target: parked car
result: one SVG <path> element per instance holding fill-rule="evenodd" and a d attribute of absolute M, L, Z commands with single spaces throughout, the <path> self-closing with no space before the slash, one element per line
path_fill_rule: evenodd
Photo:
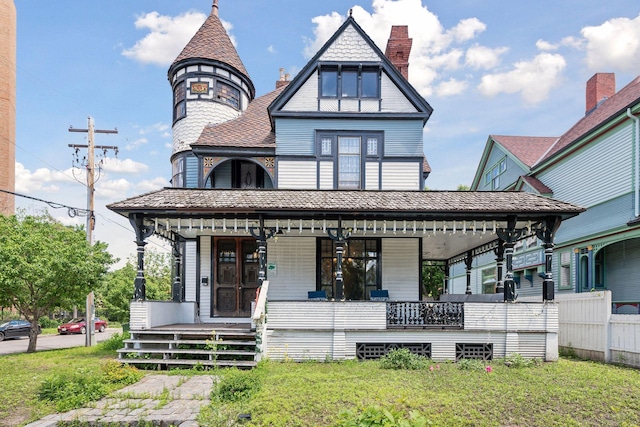
<path fill-rule="evenodd" d="M 6 338 L 16 338 L 25 336 L 29 337 L 32 329 L 32 325 L 28 322 L 24 320 L 13 320 L 0 324 L 0 341 L 2 341 Z M 37 333 L 39 334 L 41 331 L 41 327 L 38 325 Z"/>
<path fill-rule="evenodd" d="M 86 334 L 86 322 L 84 318 L 75 318 L 66 323 L 63 324 L 58 327 L 58 333 L 61 334 L 75 334 L 73 333 Z M 95 318 L 95 331 L 104 332 L 107 327 L 107 322 L 98 318 Z"/>

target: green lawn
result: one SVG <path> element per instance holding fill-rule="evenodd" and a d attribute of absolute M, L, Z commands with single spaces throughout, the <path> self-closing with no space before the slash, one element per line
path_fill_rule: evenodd
<path fill-rule="evenodd" d="M 256 389 L 236 401 L 215 399 L 210 407 L 201 414 L 201 426 L 225 425 L 241 413 L 251 413 L 252 421 L 244 425 L 267 426 L 332 426 L 342 420 L 342 425 L 384 425 L 347 422 L 361 417 L 362 412 L 381 414 L 386 410 L 397 418 L 409 419 L 412 412 L 425 422 L 404 425 L 470 426 L 640 426 L 640 370 L 563 358 L 558 363 L 540 363 L 526 367 L 507 367 L 500 361 L 490 362 L 491 372 L 481 365 L 471 365 L 462 370 L 460 364 L 430 362 L 423 370 L 394 370 L 382 369 L 379 362 L 305 363 L 262 363 L 253 371 L 215 371 L 207 373 L 228 378 L 247 376 Z M 43 381 L 53 373 L 73 372 L 80 368 L 98 372 L 106 359 L 115 357 L 115 352 L 103 350 L 99 347 L 81 348 L 4 356 L 0 356 L 0 426 L 18 426 L 55 412 L 55 402 L 44 402 L 37 397 Z M 231 389 L 240 396 L 241 387 Z M 349 416 L 341 415 L 344 411 L 352 411 Z"/>

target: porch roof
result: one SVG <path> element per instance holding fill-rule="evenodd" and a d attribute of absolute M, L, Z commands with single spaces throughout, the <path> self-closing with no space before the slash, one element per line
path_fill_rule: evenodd
<path fill-rule="evenodd" d="M 528 234 L 539 224 L 551 218 L 568 219 L 585 210 L 581 207 L 534 194 L 518 192 L 417 191 L 297 190 L 267 189 L 201 189 L 166 188 L 107 205 L 109 209 L 124 216 L 141 215 L 149 225 L 154 224 L 156 233 L 167 238 L 175 234 L 192 238 L 201 234 L 215 235 L 223 232 L 248 233 L 249 227 L 256 227 L 260 217 L 267 226 L 316 236 L 327 227 L 336 227 L 338 219 L 342 220 L 343 228 L 352 228 L 354 237 L 359 234 L 376 234 L 380 237 L 387 232 L 408 236 L 413 235 L 423 237 L 423 259 L 448 259 L 496 240 L 495 232 L 497 228 L 506 227 L 508 220 L 517 220 L 516 228 L 528 228 Z"/>

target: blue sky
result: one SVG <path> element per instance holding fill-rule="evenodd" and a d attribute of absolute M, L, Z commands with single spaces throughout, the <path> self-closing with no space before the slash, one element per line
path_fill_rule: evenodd
<path fill-rule="evenodd" d="M 425 152 L 433 170 L 426 187 L 439 190 L 454 189 L 460 184 L 470 184 L 489 134 L 559 136 L 585 114 L 585 82 L 596 72 L 615 72 L 618 90 L 640 73 L 640 3 L 636 0 L 542 0 L 537 2 L 488 0 L 321 0 L 219 0 L 221 16 L 253 81 L 258 96 L 273 90 L 281 67 L 294 76 L 343 21 L 352 7 L 354 17 L 384 52 L 391 25 L 408 25 L 413 44 L 408 78 L 435 110 L 424 131 Z M 106 204 L 169 185 L 171 144 L 171 92 L 167 77 L 167 68 L 211 11 L 212 0 L 117 0 L 79 1 L 15 0 L 17 14 L 16 193 L 82 208 L 86 207 L 86 179 L 80 170 L 72 168 L 73 153 L 67 144 L 86 144 L 86 134 L 68 132 L 69 127 L 86 128 L 88 115 L 94 118 L 96 129 L 118 129 L 118 135 L 95 135 L 97 145 L 117 145 L 120 149 L 117 162 L 110 152 L 96 185 L 96 239 L 108 242 L 112 253 L 123 260 L 135 252 L 134 235 L 127 221 L 104 208 Z M 49 209 L 53 216 L 68 224 L 84 224 L 84 218 L 69 218 L 65 210 Z M 32 212 L 46 208 L 45 204 L 17 197 L 16 204 Z M 156 240 L 146 248 L 159 249 L 167 246 Z"/>

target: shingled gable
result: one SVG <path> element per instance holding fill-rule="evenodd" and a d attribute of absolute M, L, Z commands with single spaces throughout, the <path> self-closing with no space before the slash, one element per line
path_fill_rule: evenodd
<path fill-rule="evenodd" d="M 352 27 L 362 39 L 371 49 L 381 63 L 384 71 L 416 109 L 417 113 L 393 113 L 392 116 L 396 118 L 409 117 L 421 117 L 425 124 L 433 111 L 433 109 L 429 104 L 402 75 L 357 23 L 350 15 L 343 24 L 296 76 L 283 92 L 275 99 L 269 107 L 269 113 L 274 127 L 274 117 L 281 115 L 291 116 L 292 112 L 281 112 L 281 110 L 293 96 L 313 74 L 322 60 L 323 55 L 331 49 L 343 33 Z M 337 116 L 343 117 L 351 115 L 359 117 L 369 117 L 374 116 L 378 118 L 384 117 L 385 113 L 378 112 L 374 113 L 318 112 L 299 112 L 292 115 L 308 116 L 321 114 L 326 117 Z"/>
<path fill-rule="evenodd" d="M 193 151 L 197 153 L 199 147 L 223 147 L 246 148 L 271 148 L 275 149 L 275 134 L 272 130 L 267 109 L 268 105 L 284 90 L 284 86 L 256 99 L 250 103 L 246 111 L 236 119 L 216 125 L 206 126 L 195 144 L 192 144 Z"/>
<path fill-rule="evenodd" d="M 207 60 L 217 64 L 230 66 L 245 77 L 252 96 L 255 96 L 255 90 L 248 73 L 220 20 L 217 13 L 218 9 L 216 1 L 213 6 L 210 14 L 200 28 L 181 52 L 169 68 L 168 75 L 170 79 L 178 68 L 188 64 L 194 60 Z"/>

